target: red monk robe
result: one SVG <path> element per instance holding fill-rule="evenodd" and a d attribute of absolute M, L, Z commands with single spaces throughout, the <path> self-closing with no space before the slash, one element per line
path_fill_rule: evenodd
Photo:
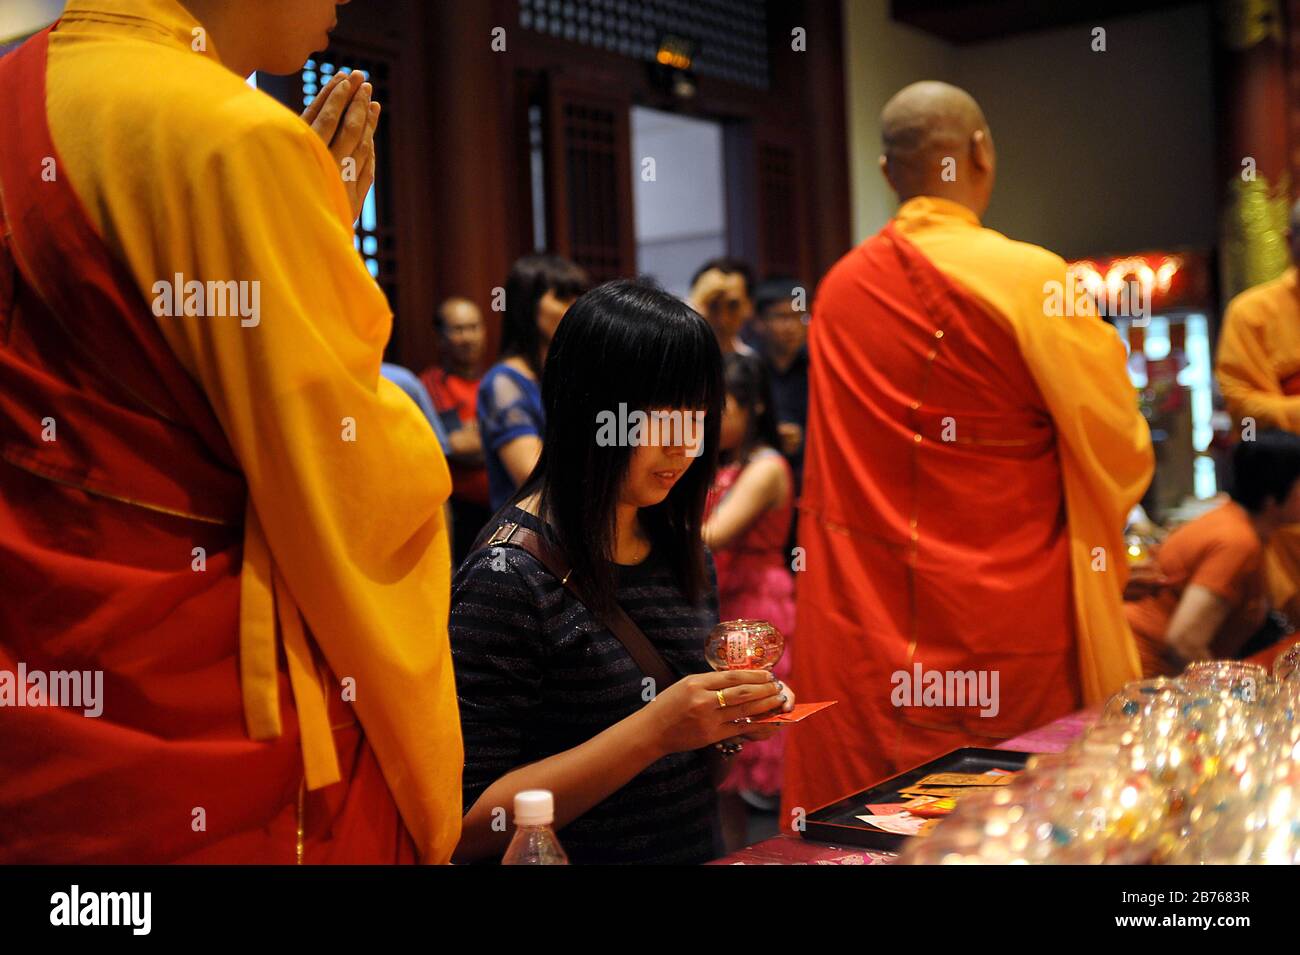
<path fill-rule="evenodd" d="M 808 451 L 799 532 L 806 568 L 797 575 L 798 632 L 791 677 L 803 700 L 839 700 L 839 704 L 794 730 L 788 743 L 783 807 L 786 824 L 797 824 L 797 808 L 808 811 L 961 745 L 989 745 L 1066 714 L 1138 676 L 1136 652 L 1120 611 L 1123 516 L 1149 480 L 1152 463 L 1149 437 L 1124 370 L 1124 350 L 1112 330 L 1097 319 L 1044 316 L 1044 278 L 1065 278 L 1060 258 L 980 228 L 972 212 L 944 200 L 920 197 L 905 204 L 892 224 L 839 261 L 818 291 L 810 333 L 811 377 Z M 961 287 L 917 247 L 922 245 L 956 271 L 1015 291 L 999 301 Z M 1101 616 L 1081 614 L 1080 587 L 1092 589 L 1085 599 Z"/>
<path fill-rule="evenodd" d="M 428 431 L 414 406 L 377 380 L 386 314 L 357 263 L 344 262 L 333 287 L 368 303 L 353 317 L 373 324 L 373 339 L 350 341 L 323 300 L 302 317 L 283 303 L 287 271 L 263 285 L 265 314 L 256 329 L 217 315 L 192 325 L 205 364 L 247 386 L 250 397 L 226 393 L 178 360 L 136 278 L 90 221 L 46 122 L 47 33 L 42 33 L 0 62 L 0 86 L 9 92 L 0 114 L 0 583 L 0 677 L 59 671 L 100 675 L 99 698 L 73 706 L 21 685 L 0 711 L 0 862 L 386 862 L 448 859 L 459 825 L 459 736 L 445 635 L 446 537 L 439 513 L 449 487 L 439 453 L 415 440 Z M 301 458 L 299 447 L 265 430 L 250 443 L 250 423 L 229 412 L 249 400 L 257 409 L 256 427 L 279 427 L 278 416 L 331 401 L 334 384 L 352 388 L 348 400 L 371 447 L 397 476 L 411 462 L 422 483 L 409 494 L 396 476 L 383 492 L 410 521 L 400 536 L 385 540 L 386 523 L 348 518 L 350 560 L 285 559 L 294 539 L 320 553 L 332 498 L 303 483 L 366 490 L 347 454 Z M 188 50 L 193 20 L 167 0 L 131 0 L 132 17 L 115 17 L 74 1 L 66 13 L 71 49 L 168 62 L 161 75 L 196 74 L 193 96 L 263 97 L 215 63 Z M 312 189 L 338 206 L 326 155 L 318 164 L 286 169 L 301 221 L 316 223 Z M 117 171 L 155 183 L 182 178 L 178 156 L 160 147 Z M 324 154 L 297 117 L 259 100 L 247 109 Z M 299 236 L 322 256 L 336 246 L 354 258 L 345 222 Z M 299 466 L 300 493 L 268 493 L 268 463 Z M 197 246 L 151 241 L 152 223 L 116 239 L 184 256 Z M 326 344 L 367 356 L 364 375 L 321 361 Z M 295 247 L 265 229 L 262 264 L 276 269 Z M 227 203 L 218 237 L 201 252 L 215 252 L 249 218 Z M 105 188 L 96 215 L 139 211 L 122 189 Z M 272 344 L 301 321 L 315 323 L 321 341 L 301 337 L 293 354 Z M 132 103 L 123 114 L 165 124 L 167 102 Z M 292 389 L 273 379 L 296 361 L 315 363 Z M 356 676 L 355 705 L 338 690 L 342 675 Z M 399 606 L 421 617 L 421 629 L 397 620 Z M 222 180 L 208 180 L 208 194 L 225 197 Z M 171 120 L 202 118 L 183 108 Z M 171 138 L 186 149 L 185 128 Z"/>

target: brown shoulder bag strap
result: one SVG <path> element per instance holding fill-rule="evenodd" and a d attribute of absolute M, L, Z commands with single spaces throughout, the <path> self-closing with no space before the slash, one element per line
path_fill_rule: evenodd
<path fill-rule="evenodd" d="M 572 577 L 571 568 L 564 554 L 555 546 L 530 529 L 511 521 L 499 526 L 484 546 L 489 547 L 507 545 L 517 546 L 535 558 L 619 640 L 644 674 L 654 680 L 656 694 L 678 680 L 679 676 L 662 656 L 642 630 L 622 608 L 616 604 L 611 612 L 601 613 L 591 606 Z"/>

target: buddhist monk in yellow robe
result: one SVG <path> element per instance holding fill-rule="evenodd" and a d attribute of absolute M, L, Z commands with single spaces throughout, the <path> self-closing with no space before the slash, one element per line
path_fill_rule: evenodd
<path fill-rule="evenodd" d="M 359 74 L 338 80 L 310 118 L 332 129 L 330 147 L 308 123 L 244 81 L 254 69 L 290 73 L 328 42 L 335 0 L 70 0 L 61 20 L 0 61 L 0 216 L 0 623 L 0 862 L 447 862 L 460 834 L 462 750 L 447 631 L 450 556 L 442 509 L 450 490 L 447 464 L 418 408 L 379 373 L 392 315 L 353 245 L 353 223 L 373 175 L 373 129 L 379 115 Z M 87 674 L 84 684 L 53 681 L 55 673 Z"/>
<path fill-rule="evenodd" d="M 902 203 L 893 221 L 834 265 L 817 290 L 810 330 L 810 406 L 807 456 L 798 538 L 804 567 L 797 575 L 797 632 L 792 671 L 804 699 L 839 701 L 789 735 L 783 801 L 785 824 L 797 828 L 802 814 L 963 745 L 991 745 L 1104 698 L 1140 673 L 1137 651 L 1121 609 L 1126 567 L 1122 539 L 1126 513 L 1146 489 L 1154 466 L 1150 436 L 1126 372 L 1125 350 L 1115 331 L 1069 295 L 1064 260 L 1041 248 L 1011 240 L 979 223 L 993 190 L 995 155 L 990 132 L 975 100 L 954 86 L 927 81 L 905 88 L 884 107 L 882 171 Z"/>
<path fill-rule="evenodd" d="M 1278 278 L 1242 292 L 1228 303 L 1220 333 L 1215 370 L 1221 393 L 1236 422 L 1240 439 L 1249 440 L 1257 430 L 1274 428 L 1300 433 L 1300 286 L 1297 281 L 1297 267 L 1293 264 Z M 1273 535 L 1265 552 L 1264 571 L 1271 604 L 1293 619 L 1300 619 L 1300 528 L 1283 528 Z M 1288 237 L 1293 263 L 1300 258 L 1300 202 L 1292 208 Z"/>

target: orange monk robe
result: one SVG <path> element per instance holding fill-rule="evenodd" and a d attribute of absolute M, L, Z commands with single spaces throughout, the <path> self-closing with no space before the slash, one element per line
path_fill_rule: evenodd
<path fill-rule="evenodd" d="M 809 436 L 799 535 L 806 567 L 797 577 L 797 632 L 791 680 L 804 700 L 838 700 L 840 704 L 795 729 L 788 743 L 783 804 L 788 825 L 796 816 L 960 745 L 990 745 L 1104 697 L 1140 674 L 1136 649 L 1122 613 L 1124 516 L 1146 487 L 1154 465 L 1150 437 L 1126 373 L 1124 348 L 1113 330 L 1095 317 L 1048 317 L 1045 283 L 1065 281 L 1061 258 L 981 227 L 972 212 L 948 201 L 920 197 L 904 204 L 889 227 L 848 254 L 829 272 L 818 291 L 812 319 Z M 945 694 L 926 694 L 931 672 L 942 675 Z"/>
<path fill-rule="evenodd" d="M 1226 307 L 1216 359 L 1216 376 L 1229 410 L 1241 428 L 1280 429 L 1300 434 L 1300 287 L 1297 283 L 1297 270 L 1293 265 L 1279 278 L 1239 293 Z M 1284 529 L 1273 536 L 1265 553 L 1265 573 L 1272 604 L 1294 617 L 1300 612 L 1300 529 Z"/>
<path fill-rule="evenodd" d="M 447 630 L 450 561 L 442 507 L 451 489 L 446 463 L 414 404 L 378 373 L 392 314 L 353 246 L 351 211 L 337 167 L 317 136 L 295 115 L 224 68 L 212 40 L 176 0 L 72 0 L 49 40 L 46 113 L 55 155 L 21 170 L 24 177 L 53 163 L 59 185 L 70 183 L 97 237 L 134 284 L 139 309 L 160 301 L 158 282 L 241 282 L 258 293 L 257 318 L 153 313 L 165 342 L 211 406 L 248 489 L 239 546 L 228 548 L 194 522 L 193 539 L 214 547 L 206 574 L 239 577 L 220 619 L 168 604 L 196 574 L 185 527 L 164 525 L 142 490 L 112 499 L 90 481 L 78 490 L 13 469 L 3 473 L 4 517 L 27 536 L 0 549 L 7 560 L 23 555 L 44 599 L 99 606 L 47 640 L 32 640 L 41 618 L 24 616 L 29 632 L 0 633 L 0 659 L 74 660 L 106 674 L 102 718 L 89 721 L 49 707 L 0 722 L 0 747 L 9 755 L 0 795 L 11 830 L 0 846 L 23 859 L 282 861 L 349 858 L 348 845 L 395 847 L 393 799 L 423 861 L 446 862 L 459 838 L 463 757 Z M 135 552 L 102 552 L 91 529 L 58 525 L 79 509 L 140 527 Z M 76 362 L 95 359 L 69 348 L 58 374 L 73 382 L 73 392 L 50 392 L 51 409 L 75 396 Z M 93 424 L 70 412 L 58 426 L 71 443 Z M 167 453 L 164 446 L 132 448 L 142 461 Z M 379 788 L 358 786 L 378 758 Z M 188 507 L 202 515 L 216 503 L 195 498 Z M 64 314 L 59 321 L 95 323 L 96 316 Z M 223 624 L 229 637 L 218 647 L 210 637 Z M 192 649 L 191 631 L 203 638 L 201 659 Z"/>

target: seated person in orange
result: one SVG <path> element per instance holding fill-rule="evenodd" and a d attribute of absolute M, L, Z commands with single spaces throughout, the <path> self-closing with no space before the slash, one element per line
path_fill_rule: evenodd
<path fill-rule="evenodd" d="M 1257 429 L 1276 428 L 1300 434 L 1300 296 L 1296 263 L 1300 261 L 1300 201 L 1292 207 L 1286 236 L 1292 264 L 1280 277 L 1243 291 L 1230 301 L 1224 313 L 1215 362 L 1215 375 L 1227 407 L 1244 439 Z M 1294 618 L 1300 616 L 1300 528 L 1287 528 L 1274 535 L 1263 557 L 1263 572 L 1272 605 Z"/>
<path fill-rule="evenodd" d="M 1144 596 L 1125 602 L 1125 614 L 1138 642 L 1144 677 L 1175 674 L 1193 661 L 1235 656 L 1265 621 L 1270 606 L 1261 573 L 1264 550 L 1271 536 L 1280 528 L 1300 522 L 1300 436 L 1280 431 L 1264 431 L 1253 441 L 1241 441 L 1234 450 L 1231 500 L 1172 532 L 1156 554 L 1154 562 L 1167 583 Z"/>

